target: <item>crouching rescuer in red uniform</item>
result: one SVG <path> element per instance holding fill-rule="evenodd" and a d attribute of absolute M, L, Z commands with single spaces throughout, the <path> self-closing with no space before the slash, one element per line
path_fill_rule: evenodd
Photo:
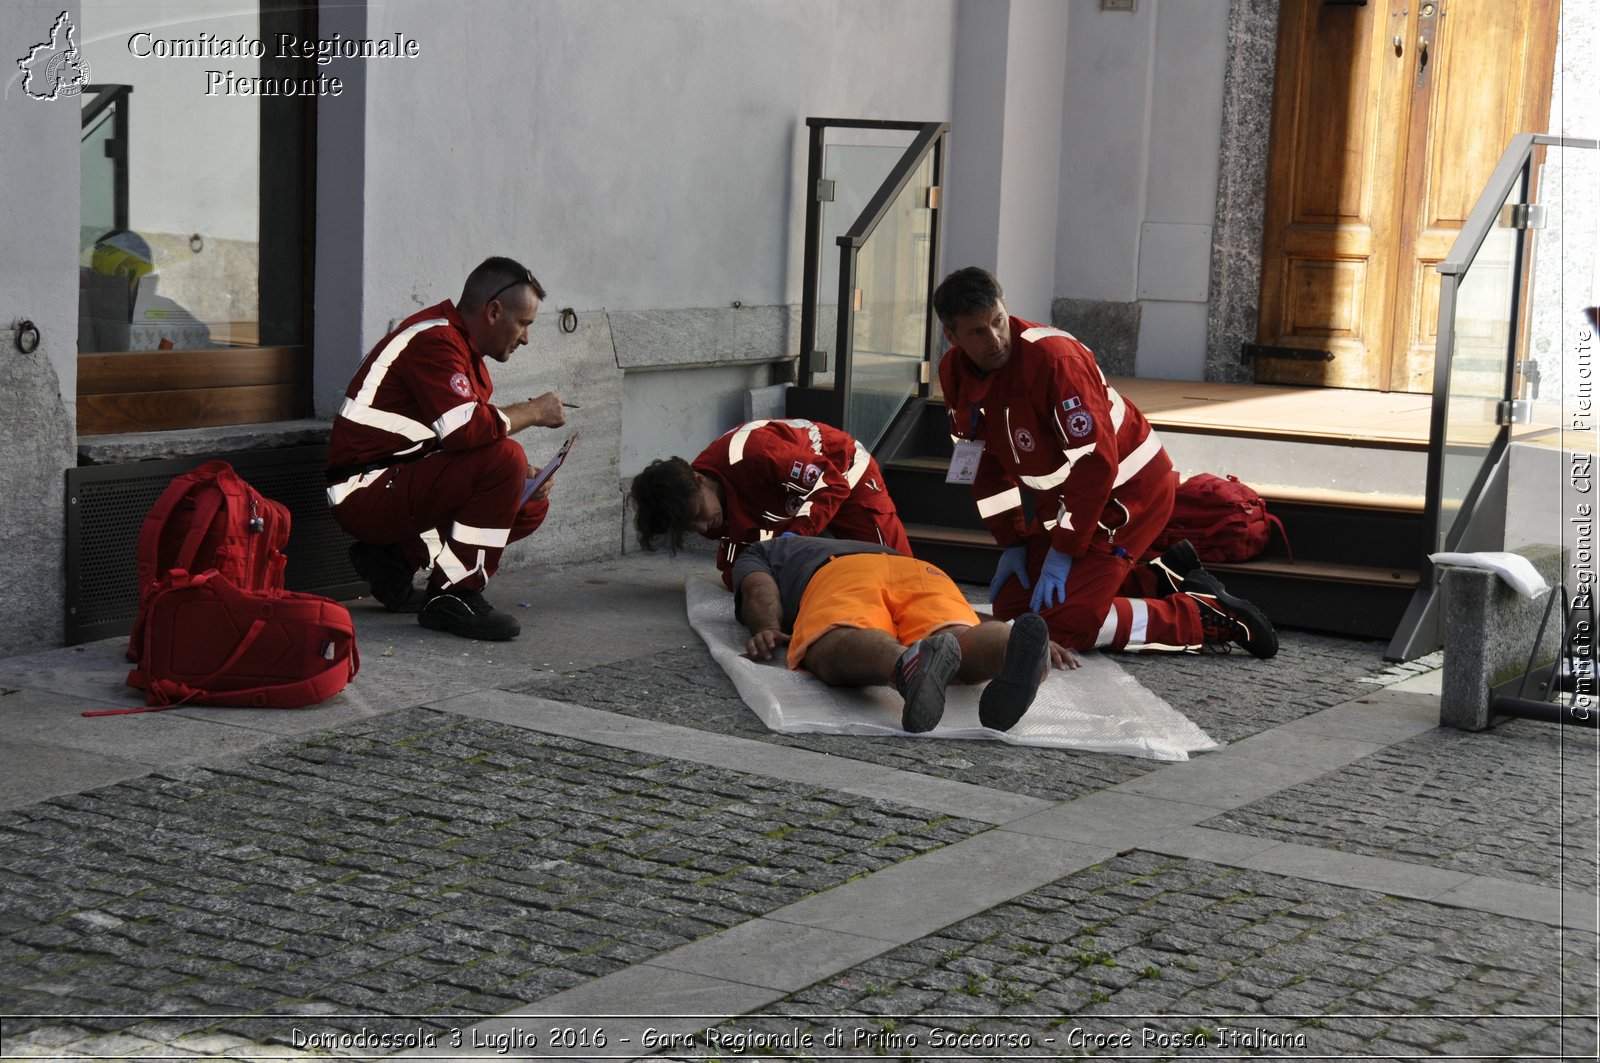
<path fill-rule="evenodd" d="M 545 291 L 529 270 L 510 258 L 490 257 L 471 272 L 456 303 L 447 300 L 410 316 L 372 349 L 351 381 L 330 435 L 327 495 L 337 524 L 357 540 L 349 553 L 356 572 L 371 585 L 373 596 L 392 612 L 417 612 L 420 625 L 473 639 L 505 640 L 520 634 L 516 619 L 491 607 L 482 594 L 507 544 L 530 535 L 547 517 L 550 481 L 524 500 L 524 483 L 536 473 L 512 436 L 530 426 L 559 427 L 566 423 L 560 396 L 553 392 L 504 406 L 496 406 L 485 358 L 506 362 L 526 343 Z M 413 588 L 414 573 L 432 563 L 433 569 L 425 592 Z"/>
<path fill-rule="evenodd" d="M 747 545 L 783 535 L 816 536 L 825 532 L 834 538 L 879 544 L 908 557 L 913 551 L 875 459 L 859 441 L 834 426 L 802 419 L 746 421 L 718 437 L 691 463 L 679 457 L 655 460 L 633 479 L 630 486 L 639 545 L 654 550 L 656 538 L 666 537 L 671 552 L 681 547 L 688 530 L 721 541 L 716 562 L 726 586 L 733 590 L 732 567 Z"/>
<path fill-rule="evenodd" d="M 1275 655 L 1278 643 L 1272 624 L 1254 605 L 1229 593 L 1184 540 L 1148 564 L 1136 564 L 1171 516 L 1177 477 L 1170 458 L 1141 412 L 1108 385 L 1090 350 L 1066 332 L 1007 315 L 999 282 L 984 269 L 969 267 L 948 275 L 935 292 L 933 305 L 952 348 L 943 358 L 939 373 L 956 449 L 955 468 L 966 468 L 980 515 L 1003 552 L 989 592 L 996 617 L 1007 620 L 1031 611 L 1043 615 L 1053 640 L 1068 648 L 1182 653 L 1237 644 L 1260 659 Z M 1035 517 L 1024 519 L 1023 490 L 1031 494 Z"/>

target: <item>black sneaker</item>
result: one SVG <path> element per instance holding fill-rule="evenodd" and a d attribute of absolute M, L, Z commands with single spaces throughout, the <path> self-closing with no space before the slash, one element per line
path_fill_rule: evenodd
<path fill-rule="evenodd" d="M 946 687 L 961 665 L 961 650 L 957 639 L 949 633 L 941 633 L 918 641 L 894 665 L 893 684 L 904 700 L 902 729 L 911 733 L 921 733 L 933 729 L 942 717 L 945 705 Z"/>
<path fill-rule="evenodd" d="M 354 542 L 349 548 L 349 560 L 356 573 L 368 583 L 372 596 L 390 612 L 403 613 L 417 613 L 422 603 L 425 593 L 412 586 L 413 572 L 398 544 L 382 545 Z"/>
<path fill-rule="evenodd" d="M 1229 594 L 1215 575 L 1202 570 L 1191 573 L 1185 580 L 1181 590 L 1199 604 L 1205 639 L 1210 645 L 1236 643 L 1257 658 L 1267 659 L 1277 654 L 1278 640 L 1272 624 L 1260 610 L 1248 601 Z"/>
<path fill-rule="evenodd" d="M 1019 721 L 1033 702 L 1049 662 L 1049 633 L 1046 623 L 1038 614 L 1029 612 L 1014 619 L 1007 645 L 1002 670 L 985 688 L 980 697 L 980 721 L 984 727 L 1005 732 Z"/>
<path fill-rule="evenodd" d="M 432 590 L 418 613 L 419 623 L 425 627 L 473 639 L 492 641 L 509 640 L 520 634 L 520 624 L 507 613 L 496 611 L 477 590 Z"/>
<path fill-rule="evenodd" d="M 1191 574 L 1202 570 L 1202 563 L 1195 548 L 1189 540 L 1184 539 L 1170 545 L 1160 556 L 1145 563 L 1156 573 L 1158 585 L 1157 596 L 1163 598 L 1179 592 L 1185 579 Z"/>

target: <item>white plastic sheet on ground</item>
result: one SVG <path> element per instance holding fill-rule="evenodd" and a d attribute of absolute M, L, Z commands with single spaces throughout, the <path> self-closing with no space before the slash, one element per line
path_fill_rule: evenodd
<path fill-rule="evenodd" d="M 685 588 L 690 622 L 734 683 L 744 701 L 772 731 L 995 740 L 1016 744 L 1123 754 L 1152 760 L 1183 761 L 1192 753 L 1215 749 L 1218 744 L 1188 719 L 1106 657 L 1096 653 L 1084 654 L 1081 669 L 1051 672 L 1026 716 L 1007 733 L 981 727 L 978 716 L 979 686 L 951 685 L 940 725 L 924 735 L 910 735 L 900 729 L 902 701 L 897 693 L 885 686 L 858 689 L 830 688 L 808 673 L 791 671 L 779 660 L 758 663 L 742 656 L 749 632 L 734 619 L 733 596 L 707 577 L 689 576 Z"/>

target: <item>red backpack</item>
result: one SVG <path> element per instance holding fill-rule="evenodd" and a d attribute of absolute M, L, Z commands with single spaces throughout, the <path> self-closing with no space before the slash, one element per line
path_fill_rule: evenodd
<path fill-rule="evenodd" d="M 138 611 L 126 653 L 126 660 L 139 661 L 150 598 L 159 580 L 174 568 L 197 573 L 215 568 L 237 588 L 252 591 L 283 589 L 286 559 L 281 551 L 289 538 L 290 516 L 286 507 L 259 494 L 224 461 L 213 460 L 173 479 L 146 516 L 137 541 L 136 574 L 139 597 Z"/>
<path fill-rule="evenodd" d="M 347 609 L 330 599 L 283 589 L 286 558 L 281 549 L 289 537 L 290 511 L 251 488 L 228 464 L 219 459 L 173 479 L 147 515 L 137 545 L 139 607 L 126 655 L 135 665 L 126 683 L 146 692 L 147 707 L 84 712 L 86 717 L 156 711 L 189 703 L 222 706 L 296 708 L 319 703 L 341 690 L 360 669 L 353 624 Z"/>
<path fill-rule="evenodd" d="M 1167 526 L 1151 545 L 1148 556 L 1156 556 L 1177 541 L 1187 538 L 1195 548 L 1202 562 L 1222 563 L 1247 560 L 1265 552 L 1275 526 L 1292 561 L 1292 552 L 1280 521 L 1267 512 L 1266 505 L 1257 492 L 1230 475 L 1225 478 L 1201 472 L 1185 480 L 1177 487 L 1173 510 Z"/>
<path fill-rule="evenodd" d="M 343 689 L 360 667 L 352 620 L 344 606 L 320 596 L 276 589 L 251 591 L 236 587 L 217 569 L 196 574 L 174 569 L 154 584 L 143 617 L 139 661 L 126 682 L 147 692 L 146 707 L 83 712 L 86 717 L 157 711 L 190 703 L 216 706 L 294 708 L 313 706 Z"/>

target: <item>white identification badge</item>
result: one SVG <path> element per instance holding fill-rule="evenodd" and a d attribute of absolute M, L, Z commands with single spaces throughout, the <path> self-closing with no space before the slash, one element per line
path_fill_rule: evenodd
<path fill-rule="evenodd" d="M 962 441 L 955 444 L 954 452 L 945 482 L 970 485 L 974 482 L 979 461 L 984 451 L 984 444 L 980 441 Z"/>

